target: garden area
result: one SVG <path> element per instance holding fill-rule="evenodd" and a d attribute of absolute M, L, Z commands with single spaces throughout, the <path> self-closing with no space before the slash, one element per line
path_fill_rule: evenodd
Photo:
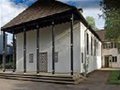
<path fill-rule="evenodd" d="M 108 84 L 115 84 L 120 85 L 120 70 L 116 70 L 111 72 L 109 77 L 108 80 Z"/>

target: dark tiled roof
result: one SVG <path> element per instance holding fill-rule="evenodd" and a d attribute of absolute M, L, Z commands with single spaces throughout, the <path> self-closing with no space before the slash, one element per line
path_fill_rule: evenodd
<path fill-rule="evenodd" d="M 62 3 L 58 1 L 50 2 L 51 1 L 47 2 L 43 2 L 45 1 L 41 2 L 41 0 L 38 0 L 37 2 L 32 5 L 16 17 L 4 26 L 2 27 L 3 29 L 6 28 L 21 24 L 27 22 L 39 19 L 45 17 L 59 13 L 60 13 L 64 12 L 73 8 L 73 7 L 66 4 Z"/>
<path fill-rule="evenodd" d="M 106 31 L 104 30 L 100 30 L 95 32 L 97 33 L 97 34 L 101 40 L 101 41 L 105 41 L 105 35 Z"/>
<path fill-rule="evenodd" d="M 89 25 L 83 16 L 76 7 L 68 5 L 68 4 L 63 3 L 59 1 L 51 0 L 39 0 L 25 10 L 12 20 L 4 26 L 2 27 L 2 31 L 7 31 L 11 33 L 12 30 L 13 32 L 15 28 L 13 28 L 18 26 L 19 27 L 26 23 L 34 21 L 37 21 L 38 19 L 40 20 L 47 17 L 52 16 L 58 14 L 56 15 L 60 15 L 62 13 L 69 11 L 74 10 L 74 14 L 76 14 L 84 25 L 88 28 L 89 28 L 90 31 L 101 41 L 97 34 L 95 32 Z M 20 30 L 22 31 L 21 28 Z M 62 15 L 64 15 L 63 13 Z M 30 24 L 29 25 L 30 27 Z M 10 28 L 10 31 L 9 30 Z"/>

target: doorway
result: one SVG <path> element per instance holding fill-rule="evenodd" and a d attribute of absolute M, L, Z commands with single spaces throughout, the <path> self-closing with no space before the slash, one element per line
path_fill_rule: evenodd
<path fill-rule="evenodd" d="M 48 57 L 47 52 L 42 52 L 42 54 L 41 52 L 39 56 L 40 56 L 39 68 L 40 72 L 47 72 L 47 67 L 48 69 L 47 65 L 48 61 L 47 55 Z"/>
<path fill-rule="evenodd" d="M 104 58 L 105 62 L 105 68 L 108 68 L 109 66 L 109 56 L 105 56 L 105 60 Z"/>

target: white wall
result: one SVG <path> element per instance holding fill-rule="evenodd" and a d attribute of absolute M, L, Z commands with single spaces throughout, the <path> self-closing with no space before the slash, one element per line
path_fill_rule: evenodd
<path fill-rule="evenodd" d="M 88 73 L 97 69 L 100 69 L 101 67 L 101 62 L 102 64 L 101 59 L 101 45 L 102 45 L 100 41 L 96 38 L 97 37 L 93 35 L 90 31 L 91 30 L 88 30 L 81 22 L 81 32 L 80 30 L 81 34 L 80 33 L 81 37 L 81 41 L 80 39 L 81 43 L 81 55 L 83 52 L 83 64 L 82 61 L 82 56 L 81 59 L 81 73 L 85 72 L 84 65 L 85 63 L 85 59 L 87 64 L 88 62 Z M 86 51 L 87 47 L 86 49 L 87 45 L 86 47 L 86 39 L 87 41 L 86 36 L 87 32 L 89 36 L 89 53 L 87 56 Z M 94 41 L 95 39 L 98 43 L 98 48 L 96 54 L 96 56 L 94 56 L 94 47 L 95 49 L 94 45 Z M 93 47 L 92 45 L 93 49 L 92 52 L 93 50 L 93 55 L 91 55 L 91 36 L 93 39 Z M 88 57 L 88 61 L 86 60 Z"/>
<path fill-rule="evenodd" d="M 86 28 L 83 24 L 76 21 L 75 23 L 74 21 L 74 29 L 73 33 L 74 37 L 74 72 L 81 73 L 85 72 L 84 71 L 84 67 L 86 56 L 89 60 L 88 61 L 88 72 L 90 72 L 96 69 L 102 68 L 101 67 L 101 43 L 88 29 L 86 32 Z M 58 73 L 70 73 L 70 64 L 71 66 L 70 59 L 70 22 L 68 23 L 60 24 L 55 26 L 55 51 L 58 52 L 58 62 L 55 63 L 55 71 Z M 26 50 L 27 54 L 26 60 L 27 62 L 26 67 L 27 65 L 27 72 L 36 71 L 36 30 L 32 30 L 27 32 L 27 46 Z M 48 68 L 48 72 L 52 72 L 52 37 L 51 32 L 52 28 L 51 26 L 49 27 L 41 28 L 40 31 L 40 42 L 39 40 L 40 46 L 40 52 L 47 52 L 48 54 L 48 65 L 47 63 Z M 16 35 L 17 37 L 17 71 L 23 71 L 23 33 L 20 33 Z M 98 43 L 98 47 L 96 56 L 92 55 L 91 54 L 91 37 L 93 37 L 93 41 L 95 39 Z M 89 55 L 86 55 L 86 41 L 85 34 L 88 33 L 89 35 Z M 34 61 L 33 63 L 29 63 L 29 54 L 30 54 L 33 53 L 34 55 Z M 82 62 L 82 58 L 81 53 L 83 53 L 83 64 Z M 93 50 L 94 48 L 94 41 L 93 43 Z M 94 53 L 94 50 L 93 51 Z"/>
<path fill-rule="evenodd" d="M 24 71 L 23 66 L 23 33 L 20 33 L 16 35 L 16 71 L 20 72 L 18 71 Z"/>
<path fill-rule="evenodd" d="M 34 30 L 27 32 L 26 37 L 26 64 L 27 62 L 26 66 L 26 70 L 27 72 L 32 71 L 36 71 L 37 70 L 36 67 L 37 67 L 36 64 L 37 60 L 36 62 L 37 58 L 36 60 L 36 31 Z M 29 63 L 29 54 L 34 54 L 34 58 L 33 56 L 34 60 L 33 63 Z"/>
<path fill-rule="evenodd" d="M 59 62 L 55 63 L 55 71 L 61 73 L 69 73 L 70 71 L 70 39 L 70 23 L 63 23 L 65 24 L 56 25 L 55 28 L 55 51 L 58 52 L 58 61 Z M 26 50 L 27 54 L 26 59 L 27 72 L 36 71 L 36 31 L 34 30 L 27 32 L 27 46 Z M 51 29 L 53 28 L 49 27 L 45 27 L 47 28 L 41 28 L 40 31 L 40 48 L 40 52 L 47 52 L 48 54 L 48 72 L 52 72 L 52 42 Z M 74 72 L 80 72 L 80 24 L 77 22 L 75 22 L 74 25 Z M 17 71 L 23 71 L 23 33 L 21 33 L 16 35 L 17 37 Z M 29 54 L 32 53 L 34 54 L 34 61 L 33 63 L 29 63 Z"/>

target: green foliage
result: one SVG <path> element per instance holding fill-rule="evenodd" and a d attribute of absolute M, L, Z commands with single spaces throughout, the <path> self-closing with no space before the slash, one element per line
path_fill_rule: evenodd
<path fill-rule="evenodd" d="M 103 0 L 102 4 L 103 6 L 103 10 L 106 22 L 105 23 L 105 29 L 107 30 L 106 33 L 106 38 L 109 40 L 115 41 L 119 43 L 120 43 L 119 40 L 120 42 L 120 4 L 119 6 L 120 0 Z"/>
<path fill-rule="evenodd" d="M 96 27 L 95 23 L 95 19 L 93 17 L 89 16 L 87 16 L 86 19 L 89 24 L 94 30 L 98 30 Z"/>
<path fill-rule="evenodd" d="M 119 84 L 120 86 L 120 80 L 118 79 L 120 71 L 112 71 L 108 79 L 108 83 L 111 84 Z"/>

